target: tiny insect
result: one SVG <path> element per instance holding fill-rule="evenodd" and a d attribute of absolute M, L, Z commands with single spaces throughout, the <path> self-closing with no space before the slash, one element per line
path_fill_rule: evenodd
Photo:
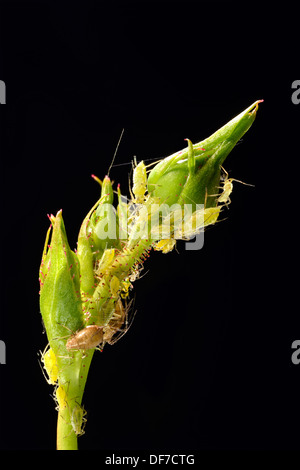
<path fill-rule="evenodd" d="M 67 405 L 67 393 L 65 389 L 60 384 L 56 389 L 54 398 L 57 404 L 56 410 L 58 411 L 61 410 L 65 409 Z"/>
<path fill-rule="evenodd" d="M 136 163 L 136 159 L 134 159 L 136 165 L 133 172 L 133 185 L 132 190 L 135 197 L 135 199 L 136 203 L 141 204 L 143 203 L 145 199 L 145 195 L 147 188 L 147 178 L 146 167 L 143 161 L 141 161 L 137 166 Z"/>
<path fill-rule="evenodd" d="M 168 252 L 172 251 L 176 244 L 176 239 L 161 239 L 155 246 L 155 250 L 158 251 L 162 251 L 163 254 L 170 253 Z"/>
<path fill-rule="evenodd" d="M 132 304 L 132 300 L 124 307 L 121 300 L 119 298 L 116 305 L 115 313 L 114 311 L 111 319 L 108 324 L 104 326 L 103 331 L 103 348 L 106 342 L 111 345 L 116 343 L 129 329 L 133 321 L 135 312 L 130 319 L 130 322 L 128 322 L 128 313 Z"/>
<path fill-rule="evenodd" d="M 84 434 L 84 428 L 87 421 L 85 417 L 87 413 L 85 409 L 77 403 L 75 403 L 75 405 L 71 413 L 71 423 L 74 433 L 79 436 Z"/>
<path fill-rule="evenodd" d="M 228 178 L 228 174 L 224 168 L 223 169 L 224 173 L 225 171 L 225 177 L 223 185 L 222 192 L 218 198 L 218 202 L 221 203 L 228 204 L 231 202 L 230 197 L 231 192 L 232 194 L 233 186 L 233 181 L 235 181 L 248 186 L 252 186 L 253 187 L 254 185 L 242 182 L 242 181 L 232 178 Z"/>
<path fill-rule="evenodd" d="M 72 350 L 89 349 L 93 349 L 97 347 L 103 340 L 103 327 L 95 325 L 89 325 L 72 335 L 68 340 L 66 344 L 66 348 L 68 351 Z"/>
<path fill-rule="evenodd" d="M 113 248 L 109 249 L 106 249 L 103 254 L 99 262 L 99 264 L 97 270 L 97 275 L 103 275 L 105 272 L 111 265 L 113 261 L 115 254 L 115 249 Z"/>
<path fill-rule="evenodd" d="M 41 360 L 43 364 L 45 370 L 46 370 L 48 377 L 47 377 L 42 368 L 42 371 L 48 383 L 53 385 L 57 382 L 58 376 L 58 370 L 57 359 L 52 349 L 47 345 L 43 353 L 42 354 Z"/>

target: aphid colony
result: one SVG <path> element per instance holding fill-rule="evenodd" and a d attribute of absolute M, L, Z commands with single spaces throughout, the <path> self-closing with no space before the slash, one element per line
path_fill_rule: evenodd
<path fill-rule="evenodd" d="M 71 364 L 81 351 L 81 361 L 87 356 L 89 351 L 97 349 L 102 351 L 106 343 L 113 345 L 128 331 L 134 317 L 131 307 L 132 301 L 128 302 L 129 292 L 133 282 L 140 277 L 140 273 L 143 268 L 143 262 L 148 256 L 150 248 L 167 253 L 173 250 L 176 244 L 176 239 L 188 240 L 208 225 L 215 224 L 223 207 L 229 204 L 234 181 L 222 167 L 224 174 L 219 194 L 206 196 L 215 196 L 216 206 L 206 208 L 206 202 L 186 215 L 180 203 L 159 217 L 153 227 L 150 223 L 150 232 L 145 241 L 140 235 L 143 227 L 149 229 L 149 212 L 158 202 L 159 210 L 162 202 L 147 192 L 147 168 L 142 160 L 138 165 L 134 158 L 133 181 L 131 200 L 128 204 L 121 202 L 120 188 L 118 185 L 119 214 L 119 223 L 121 222 L 122 210 L 126 217 L 124 228 L 127 239 L 121 243 L 121 248 L 105 246 L 101 257 L 93 261 L 93 278 L 87 277 L 88 283 L 81 283 L 81 289 L 78 300 L 82 302 L 82 312 L 85 320 L 81 329 L 72 332 L 67 325 L 61 325 L 70 332 L 58 350 L 57 356 L 49 346 L 42 354 L 42 362 L 47 373 L 46 379 L 48 383 L 56 386 L 54 396 L 57 405 L 57 409 L 77 436 L 84 434 L 86 412 L 81 403 L 81 398 L 74 396 L 69 389 L 70 381 L 63 381 L 61 374 L 65 365 Z M 96 206 L 94 206 L 85 219 L 82 239 L 86 247 L 90 244 L 88 226 L 90 217 Z M 189 140 L 189 171 L 194 172 L 193 159 L 193 145 Z M 164 238 L 163 234 L 170 235 Z"/>
<path fill-rule="evenodd" d="M 123 245 L 121 254 L 113 248 L 104 249 L 101 259 L 96 262 L 94 275 L 98 286 L 98 294 L 95 298 L 94 303 L 100 302 L 96 309 L 87 294 L 82 293 L 83 310 L 87 325 L 76 331 L 70 331 L 65 344 L 66 351 L 69 356 L 64 356 L 72 360 L 72 352 L 81 351 L 84 358 L 85 351 L 96 349 L 102 351 L 106 343 L 113 345 L 128 331 L 134 317 L 131 307 L 132 301 L 127 302 L 132 282 L 139 278 L 143 261 L 148 255 L 149 245 L 131 244 L 131 239 L 135 231 L 143 224 L 148 223 L 148 216 L 143 213 L 142 208 L 156 201 L 147 192 L 147 174 L 146 167 L 142 160 L 138 165 L 135 160 L 135 165 L 133 173 L 132 199 L 128 205 L 123 205 L 129 214 L 127 229 L 128 241 Z M 151 229 L 150 237 L 154 239 L 152 246 L 157 250 L 167 253 L 175 247 L 177 239 L 188 239 L 207 226 L 215 223 L 223 206 L 229 204 L 234 181 L 239 181 L 228 177 L 227 172 L 223 169 L 225 176 L 222 182 L 221 192 L 216 197 L 217 205 L 213 207 L 204 207 L 189 215 L 185 221 L 184 230 L 181 225 L 176 226 L 176 217 L 182 217 L 182 210 L 168 214 L 160 225 Z M 58 410 L 68 410 L 70 424 L 77 436 L 83 434 L 86 421 L 86 412 L 82 406 L 76 402 L 76 397 L 70 398 L 68 394 L 68 384 L 61 384 L 58 380 L 59 373 L 57 359 L 51 348 L 46 349 L 42 355 L 42 361 L 48 376 L 47 381 L 51 384 L 57 384 L 54 396 Z M 160 230 L 172 220 L 173 226 L 172 238 L 157 239 L 155 230 Z M 102 324 L 96 314 L 92 314 L 93 309 L 99 312 L 99 306 L 105 320 Z M 120 190 L 118 186 L 118 195 L 120 201 Z M 106 298 L 105 302 L 101 303 L 101 298 Z M 129 322 L 129 312 L 131 317 Z M 87 308 L 84 304 L 88 304 Z"/>
<path fill-rule="evenodd" d="M 116 263 L 116 251 L 112 248 L 104 250 L 103 254 L 96 267 L 95 274 L 97 281 L 103 285 L 109 284 L 111 298 L 106 305 L 111 305 L 107 323 L 101 325 L 96 321 L 89 321 L 90 312 L 84 312 L 89 324 L 78 331 L 71 333 L 66 342 L 66 351 L 97 349 L 103 350 L 105 344 L 113 344 L 128 331 L 128 315 L 131 303 L 123 305 L 122 298 L 126 302 L 132 282 L 138 278 L 142 267 L 140 263 L 148 252 L 142 252 L 138 261 L 133 264 L 129 273 L 126 277 L 120 277 Z M 216 223 L 222 206 L 230 203 L 230 197 L 233 187 L 233 181 L 241 181 L 229 178 L 227 172 L 223 169 L 225 175 L 220 193 L 217 197 L 218 206 L 202 209 L 192 214 L 185 226 L 185 232 L 178 230 L 173 232 L 173 238 L 157 240 L 154 245 L 155 249 L 167 253 L 175 247 L 176 238 L 186 239 L 195 234 L 197 228 Z M 140 224 L 141 215 L 133 211 L 131 206 L 141 205 L 148 199 L 147 190 L 147 171 L 143 160 L 138 165 L 134 158 L 135 166 L 133 172 L 132 200 L 127 207 L 132 210 L 129 220 L 129 230 L 134 231 L 132 219 L 138 219 Z M 48 374 L 50 383 L 55 383 L 57 374 L 57 368 L 54 364 L 50 349 L 41 357 Z M 126 249 L 123 258 L 137 256 Z M 202 215 L 201 224 L 197 223 L 198 215 Z M 109 278 L 105 274 L 110 270 L 111 274 Z M 119 266 L 119 272 L 123 269 Z M 117 275 L 113 274 L 114 269 Z"/>
<path fill-rule="evenodd" d="M 142 161 L 138 163 L 134 157 L 132 183 L 129 187 L 130 201 L 121 194 L 120 185 L 115 190 L 109 176 L 116 153 L 103 181 L 93 175 L 94 180 L 101 184 L 101 195 L 84 219 L 79 232 L 76 250 L 72 250 L 69 245 L 61 210 L 54 216 L 50 216 L 51 226 L 47 233 L 40 269 L 40 303 L 42 316 L 49 343 L 41 356 L 47 382 L 55 386 L 54 398 L 58 412 L 57 441 L 59 449 L 77 447 L 77 436 L 83 434 L 86 421 L 86 412 L 82 404 L 84 390 L 94 350 L 103 350 L 106 344 L 113 345 L 127 332 L 134 318 L 130 293 L 133 282 L 139 278 L 145 260 L 152 249 L 167 253 L 175 248 L 177 240 L 189 240 L 204 231 L 205 227 L 217 223 L 221 210 L 229 205 L 234 181 L 221 166 L 232 148 L 253 123 L 258 101 L 207 139 L 195 145 L 188 139 L 186 148 L 156 162 L 151 170 Z M 116 209 L 114 203 L 116 193 L 118 199 Z"/>
<path fill-rule="evenodd" d="M 121 281 L 121 285 L 117 276 L 112 275 L 109 283 L 112 296 L 118 299 L 113 304 L 113 312 L 105 325 L 90 324 L 78 331 L 72 333 L 66 343 L 66 348 L 68 351 L 77 350 L 85 350 L 97 348 L 103 350 L 105 344 L 113 344 L 128 331 L 128 313 L 130 309 L 131 302 L 124 306 L 119 296 L 119 292 L 124 300 L 128 295 L 128 290 L 132 282 L 138 278 L 140 273 L 140 268 L 137 261 L 131 270 L 131 274 Z M 230 195 L 233 189 L 233 180 L 245 184 L 247 184 L 232 178 L 228 178 L 227 172 L 223 169 L 225 175 L 221 189 L 221 193 L 217 197 L 218 206 L 201 209 L 201 224 L 202 228 L 207 225 L 213 224 L 217 221 L 222 205 L 226 205 L 230 203 Z M 132 189 L 133 195 L 132 200 L 134 204 L 142 204 L 146 200 L 147 182 L 147 177 L 146 166 L 142 160 L 138 165 L 135 160 L 135 167 L 133 173 L 133 185 Z M 155 243 L 155 249 L 167 253 L 175 247 L 176 242 L 176 238 L 180 238 L 187 239 L 195 234 L 197 227 L 196 221 L 200 211 L 196 211 L 190 218 L 188 222 L 185 226 L 185 232 L 177 230 L 173 239 L 162 239 Z M 102 277 L 112 264 L 115 256 L 115 249 L 106 249 L 103 254 L 95 274 L 100 278 Z"/>
<path fill-rule="evenodd" d="M 83 406 L 76 402 L 76 397 L 71 399 L 68 395 L 69 383 L 58 384 L 58 368 L 57 359 L 51 348 L 47 346 L 42 355 L 41 359 L 48 376 L 48 379 L 44 372 L 43 372 L 48 383 L 56 386 L 53 397 L 56 403 L 56 407 L 57 411 L 67 410 L 69 414 L 69 418 L 70 426 L 77 436 L 84 434 L 84 428 L 87 420 L 85 419 L 86 413 Z"/>

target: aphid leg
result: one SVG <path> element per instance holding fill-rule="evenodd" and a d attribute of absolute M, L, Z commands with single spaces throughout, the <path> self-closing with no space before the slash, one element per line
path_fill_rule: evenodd
<path fill-rule="evenodd" d="M 107 342 L 111 345 L 115 344 L 118 341 L 127 333 L 132 324 L 135 317 L 137 311 L 135 311 L 130 315 L 130 319 L 128 321 L 128 313 L 131 309 L 131 306 L 133 302 L 133 298 L 129 303 L 129 304 L 124 307 L 122 307 L 122 322 L 120 325 L 116 325 L 111 327 L 108 325 L 107 337 L 108 336 L 106 343 Z"/>
<path fill-rule="evenodd" d="M 225 173 L 225 181 L 228 180 L 238 182 L 245 185 L 253 187 L 255 187 L 255 185 L 248 183 L 246 183 L 240 180 L 233 178 L 228 178 L 228 173 L 225 169 L 225 168 L 221 166 L 222 169 Z"/>

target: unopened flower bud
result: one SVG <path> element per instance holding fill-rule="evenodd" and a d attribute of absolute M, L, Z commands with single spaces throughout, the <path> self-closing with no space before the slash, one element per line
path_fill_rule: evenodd
<path fill-rule="evenodd" d="M 245 133 L 251 126 L 255 119 L 258 107 L 258 104 L 263 100 L 258 100 L 220 129 L 208 138 L 203 141 L 193 145 L 189 139 L 186 139 L 188 143 L 188 147 L 164 159 L 155 166 L 150 173 L 148 179 L 148 192 L 154 197 L 160 197 L 160 202 L 170 205 L 177 203 L 183 206 L 185 204 L 193 204 L 196 211 L 196 204 L 204 204 L 206 208 L 216 206 L 217 202 L 217 196 L 219 191 L 221 166 L 230 152 Z"/>

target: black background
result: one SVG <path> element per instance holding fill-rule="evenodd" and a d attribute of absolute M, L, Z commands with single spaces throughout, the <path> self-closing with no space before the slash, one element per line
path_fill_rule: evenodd
<path fill-rule="evenodd" d="M 7 105 L 1 107 L 1 294 L 0 339 L 6 342 L 7 364 L 0 366 L 0 449 L 54 449 L 56 420 L 52 390 L 42 376 L 37 356 L 47 343 L 40 318 L 38 272 L 48 221 L 47 215 L 62 209 L 71 248 L 75 248 L 80 223 L 99 195 L 99 186 L 90 178 L 91 172 L 103 178 L 109 166 L 122 129 L 126 129 L 114 164 L 110 176 L 128 195 L 128 176 L 134 154 L 139 159 L 162 158 L 184 147 L 186 136 L 195 143 L 207 137 L 257 99 L 263 99 L 255 123 L 225 162 L 230 176 L 255 185 L 255 189 L 235 183 L 227 219 L 206 232 L 202 251 L 185 251 L 183 242 L 170 254 L 153 253 L 145 266 L 146 276 L 135 283 L 135 306 L 138 311 L 130 332 L 114 346 L 94 355 L 83 402 L 88 414 L 86 433 L 78 442 L 81 449 L 172 451 L 235 449 L 300 449 L 300 367 L 291 362 L 291 343 L 300 337 L 300 316 L 298 306 L 298 128 L 300 108 L 291 102 L 291 85 L 300 75 L 297 47 L 299 7 L 280 3 L 188 2 L 0 2 L 0 77 L 7 85 Z"/>

